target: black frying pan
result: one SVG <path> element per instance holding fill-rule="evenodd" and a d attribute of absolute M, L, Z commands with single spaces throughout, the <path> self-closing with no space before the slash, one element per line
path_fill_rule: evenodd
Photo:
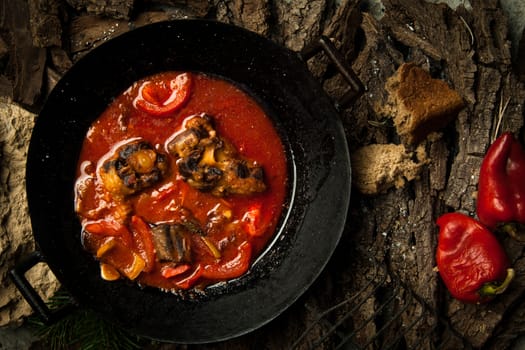
<path fill-rule="evenodd" d="M 314 281 L 326 264 L 338 242 L 344 227 L 350 195 L 351 175 L 349 156 L 345 136 L 334 105 L 308 70 L 300 56 L 251 32 L 233 26 L 201 20 L 186 20 L 154 24 L 131 31 L 100 46 L 80 60 L 55 87 L 38 118 L 32 135 L 27 162 L 27 193 L 33 230 L 39 253 L 12 271 L 12 276 L 22 292 L 45 318 L 51 318 L 49 311 L 23 278 L 23 273 L 42 257 L 78 304 L 91 308 L 104 317 L 137 334 L 165 341 L 188 343 L 213 342 L 244 334 L 272 320 L 294 302 Z M 116 96 L 138 79 L 166 70 L 193 71 L 216 75 L 232 81 L 258 100 L 273 120 L 285 145 L 289 166 L 289 196 L 276 237 L 246 275 L 233 281 L 209 287 L 203 293 L 187 292 L 176 295 L 149 288 L 142 289 L 127 281 L 107 282 L 100 278 L 98 263 L 82 247 L 80 241 L 81 226 L 74 211 L 73 194 L 76 165 L 83 139 L 89 126 Z M 341 71 L 352 85 L 351 94 L 359 93 L 359 84 L 348 71 Z M 329 56 L 335 56 L 328 41 L 323 38 L 320 42 Z"/>

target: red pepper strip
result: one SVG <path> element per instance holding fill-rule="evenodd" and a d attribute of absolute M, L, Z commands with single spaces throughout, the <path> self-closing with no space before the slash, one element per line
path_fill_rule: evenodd
<path fill-rule="evenodd" d="M 444 283 L 454 298 L 466 303 L 483 303 L 489 301 L 499 294 L 503 293 L 514 276 L 514 271 L 510 266 L 510 262 L 504 250 L 494 235 L 484 226 L 475 219 L 460 213 L 448 213 L 438 218 L 437 224 L 440 228 L 436 260 L 440 275 Z"/>
<path fill-rule="evenodd" d="M 190 265 L 186 264 L 181 264 L 183 265 L 171 266 L 167 265 L 161 268 L 161 275 L 166 278 L 170 278 L 181 275 L 182 274 L 188 271 L 191 267 Z"/>
<path fill-rule="evenodd" d="M 265 233 L 268 228 L 271 219 L 265 218 L 263 220 L 262 209 L 262 204 L 258 203 L 251 206 L 242 218 L 243 225 L 246 232 L 250 235 L 256 237 L 261 236 Z"/>
<path fill-rule="evenodd" d="M 137 249 L 140 255 L 145 261 L 145 266 L 144 271 L 148 272 L 152 271 L 155 266 L 156 258 L 152 236 L 150 228 L 146 222 L 140 217 L 135 215 L 131 217 L 131 222 L 130 227 L 133 234 L 133 238 Z"/>
<path fill-rule="evenodd" d="M 243 225 L 247 233 L 253 236 L 258 236 L 262 233 L 257 228 L 259 224 L 261 212 L 261 204 L 257 205 L 254 205 L 249 208 L 247 212 L 243 215 L 242 219 Z"/>
<path fill-rule="evenodd" d="M 194 286 L 199 279 L 201 278 L 203 270 L 201 264 L 197 265 L 194 271 L 188 276 L 176 282 L 175 283 L 176 286 L 182 289 L 188 289 Z"/>
<path fill-rule="evenodd" d="M 127 228 L 123 225 L 115 221 L 99 220 L 101 221 L 90 222 L 84 225 L 84 230 L 90 233 L 95 234 L 107 236 L 119 236 L 126 232 Z"/>
<path fill-rule="evenodd" d="M 91 234 L 101 235 L 106 236 L 119 236 L 127 247 L 132 247 L 132 243 L 131 234 L 126 226 L 113 220 L 98 220 L 100 221 L 89 222 L 85 224 L 83 229 Z"/>
<path fill-rule="evenodd" d="M 134 105 L 141 110 L 155 116 L 167 116 L 183 106 L 190 96 L 192 81 L 191 75 L 188 73 L 183 73 L 168 82 L 164 81 L 158 81 L 154 82 L 150 81 L 145 82 L 139 89 L 138 94 L 134 102 Z"/>
<path fill-rule="evenodd" d="M 477 205 L 477 214 L 480 221 L 491 229 L 500 229 L 508 233 L 514 238 L 521 241 L 525 241 L 525 151 L 519 142 L 508 132 L 501 135 L 489 148 L 482 162 L 479 178 Z"/>
<path fill-rule="evenodd" d="M 230 260 L 223 262 L 222 261 L 204 266 L 204 270 L 202 274 L 202 277 L 214 280 L 224 280 L 238 277 L 245 273 L 248 269 L 251 261 L 252 247 L 250 243 L 245 241 L 238 246 L 238 251 L 236 256 Z"/>

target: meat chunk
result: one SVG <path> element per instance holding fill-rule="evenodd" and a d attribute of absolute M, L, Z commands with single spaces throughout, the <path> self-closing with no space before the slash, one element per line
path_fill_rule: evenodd
<path fill-rule="evenodd" d="M 125 144 L 117 149 L 102 165 L 99 170 L 100 177 L 104 186 L 108 191 L 117 196 L 124 196 L 136 193 L 157 183 L 165 176 L 168 170 L 168 164 L 166 155 L 156 152 L 150 144 L 142 140 L 136 140 Z"/>
<path fill-rule="evenodd" d="M 177 165 L 180 175 L 193 187 L 202 191 L 209 192 L 214 195 L 220 197 L 232 194 L 241 195 L 248 195 L 265 191 L 266 187 L 263 168 L 255 162 L 241 157 L 231 143 L 219 136 L 213 125 L 212 118 L 204 113 L 186 120 L 185 129 L 174 136 L 167 146 L 168 152 L 177 159 Z"/>
<path fill-rule="evenodd" d="M 190 237 L 191 233 L 187 226 L 178 223 L 172 224 L 163 224 L 155 225 L 152 229 L 152 237 L 157 257 L 159 261 L 167 261 L 179 263 L 182 262 L 191 262 L 191 239 Z"/>

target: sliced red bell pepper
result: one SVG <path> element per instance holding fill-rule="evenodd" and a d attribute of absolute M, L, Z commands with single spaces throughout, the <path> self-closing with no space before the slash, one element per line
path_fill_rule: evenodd
<path fill-rule="evenodd" d="M 152 271 L 155 266 L 156 260 L 155 250 L 153 242 L 152 235 L 149 225 L 140 217 L 135 215 L 131 217 L 130 227 L 136 247 L 140 255 L 145 262 L 144 272 L 148 272 Z"/>
<path fill-rule="evenodd" d="M 185 277 L 180 280 L 175 282 L 175 285 L 180 288 L 185 290 L 190 288 L 194 286 L 198 281 L 201 278 L 203 270 L 202 266 L 199 264 L 191 274 Z"/>
<path fill-rule="evenodd" d="M 128 229 L 125 225 L 114 220 L 98 220 L 96 221 L 89 222 L 84 225 L 83 229 L 91 234 L 101 235 L 106 236 L 117 236 L 121 238 L 124 244 L 128 247 L 132 247 L 132 243 L 131 234 Z"/>
<path fill-rule="evenodd" d="M 90 233 L 95 234 L 107 236 L 120 236 L 128 231 L 125 225 L 124 225 L 112 220 L 99 220 L 97 221 L 89 222 L 84 225 L 84 230 Z"/>
<path fill-rule="evenodd" d="M 270 224 L 270 219 L 263 217 L 263 212 L 261 203 L 253 204 L 243 216 L 241 220 L 243 224 L 244 230 L 250 235 L 256 237 L 261 236 L 265 233 L 268 228 Z"/>
<path fill-rule="evenodd" d="M 179 264 L 181 265 L 171 266 L 167 265 L 162 267 L 161 270 L 161 275 L 166 278 L 170 278 L 181 275 L 190 270 L 191 266 L 188 264 Z"/>
<path fill-rule="evenodd" d="M 437 223 L 440 229 L 436 257 L 437 267 L 444 283 L 454 298 L 466 303 L 482 303 L 487 302 L 505 291 L 514 276 L 514 271 L 510 266 L 510 262 L 504 250 L 494 235 L 478 221 L 466 215 L 459 213 L 448 213 L 438 218 Z"/>
<path fill-rule="evenodd" d="M 175 78 L 168 81 L 147 81 L 140 87 L 136 98 L 134 104 L 137 108 L 149 114 L 156 116 L 168 116 L 183 106 L 187 101 L 191 94 L 192 78 L 189 73 L 183 73 L 176 76 Z"/>
<path fill-rule="evenodd" d="M 491 229 L 498 229 L 506 232 L 516 239 L 525 242 L 525 151 L 520 143 L 511 133 L 507 132 L 501 135 L 489 148 L 482 162 L 479 177 L 477 204 L 477 214 L 480 221 Z"/>
<path fill-rule="evenodd" d="M 235 278 L 240 276 L 248 270 L 251 261 L 252 251 L 252 247 L 250 243 L 244 240 L 237 248 L 237 255 L 231 259 L 226 261 L 222 261 L 222 258 L 219 262 L 206 265 L 203 270 L 202 277 L 213 280 L 221 280 Z"/>

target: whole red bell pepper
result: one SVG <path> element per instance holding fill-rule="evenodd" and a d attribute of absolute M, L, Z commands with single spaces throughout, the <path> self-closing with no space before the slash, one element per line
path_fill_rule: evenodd
<path fill-rule="evenodd" d="M 438 218 L 437 223 L 440 229 L 436 257 L 437 267 L 442 280 L 453 297 L 465 303 L 484 303 L 489 301 L 506 290 L 514 276 L 514 271 L 510 266 L 510 262 L 504 250 L 494 235 L 478 221 L 466 215 L 459 213 L 447 213 Z"/>
<path fill-rule="evenodd" d="M 482 162 L 479 177 L 477 205 L 477 214 L 480 221 L 491 229 L 500 230 L 509 234 L 514 238 L 521 241 L 525 241 L 525 151 L 520 143 L 509 131 L 501 135 L 489 148 Z"/>

